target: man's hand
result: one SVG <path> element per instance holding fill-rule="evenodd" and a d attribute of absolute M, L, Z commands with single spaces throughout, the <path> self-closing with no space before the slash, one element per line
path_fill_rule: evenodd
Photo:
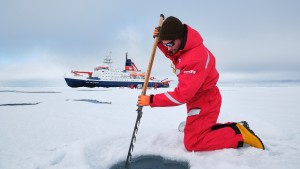
<path fill-rule="evenodd" d="M 138 98 L 138 106 L 149 106 L 150 102 L 150 96 L 146 95 L 139 95 Z"/>
<path fill-rule="evenodd" d="M 159 36 L 160 27 L 155 27 L 153 34 L 153 38 L 155 38 Z"/>

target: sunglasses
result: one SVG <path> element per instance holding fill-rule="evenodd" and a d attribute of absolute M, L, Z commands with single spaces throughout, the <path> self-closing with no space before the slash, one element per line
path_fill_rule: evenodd
<path fill-rule="evenodd" d="M 173 47 L 175 43 L 174 44 L 174 40 L 172 41 L 167 43 L 163 43 L 164 46 L 169 47 Z"/>

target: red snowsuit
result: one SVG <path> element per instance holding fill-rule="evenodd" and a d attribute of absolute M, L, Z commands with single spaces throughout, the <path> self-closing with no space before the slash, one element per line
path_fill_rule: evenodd
<path fill-rule="evenodd" d="M 216 123 L 220 111 L 221 103 L 221 96 L 218 87 L 216 86 L 219 76 L 216 68 L 214 55 L 204 46 L 202 38 L 198 32 L 187 25 L 185 25 L 187 32 L 184 39 L 184 47 L 173 55 L 168 52 L 167 48 L 160 42 L 158 46 L 165 56 L 171 60 L 175 66 L 178 79 L 178 86 L 172 91 L 154 95 L 150 104 L 151 107 L 158 107 L 177 106 L 186 103 L 187 113 L 186 125 L 184 131 L 184 145 L 188 151 L 198 151 L 213 150 L 225 148 L 236 148 L 243 145 L 242 136 L 234 123 L 220 124 Z"/>

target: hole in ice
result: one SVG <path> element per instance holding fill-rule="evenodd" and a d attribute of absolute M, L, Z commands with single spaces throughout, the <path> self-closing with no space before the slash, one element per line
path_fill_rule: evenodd
<path fill-rule="evenodd" d="M 90 99 L 74 99 L 74 101 L 81 101 L 93 103 L 98 104 L 111 104 L 111 102 L 104 102 L 96 100 Z"/>
<path fill-rule="evenodd" d="M 190 169 L 188 162 L 184 161 L 178 161 L 166 159 L 160 156 L 148 155 L 144 155 L 132 159 L 132 160 L 128 169 Z M 126 169 L 125 166 L 125 161 L 122 161 L 112 166 L 110 169 Z"/>
<path fill-rule="evenodd" d="M 14 103 L 4 104 L 0 104 L 0 106 L 21 106 L 32 105 L 36 105 L 42 102 L 37 102 L 35 103 Z"/>

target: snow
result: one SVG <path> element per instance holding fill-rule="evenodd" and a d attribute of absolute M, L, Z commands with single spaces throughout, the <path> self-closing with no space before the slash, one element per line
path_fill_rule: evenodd
<path fill-rule="evenodd" d="M 126 159 L 130 141 L 136 117 L 136 108 L 137 96 L 141 93 L 141 89 L 113 88 L 96 88 L 92 89 L 59 87 L 46 88 L 36 87 L 0 87 L 0 105 L 16 103 L 40 103 L 36 105 L 16 106 L 0 106 L 0 169 L 14 169 L 18 168 L 27 169 L 106 169 L 118 162 Z M 231 87 L 220 87 L 223 100 L 219 122 L 238 121 L 246 120 L 250 126 L 262 140 L 266 147 L 265 151 L 248 146 L 238 149 L 230 149 L 202 152 L 186 152 L 183 143 L 183 133 L 178 131 L 178 125 L 185 120 L 186 114 L 185 106 L 162 108 L 155 108 L 145 107 L 133 153 L 133 157 L 144 155 L 159 155 L 165 158 L 175 160 L 188 161 L 192 169 L 228 168 L 232 169 L 269 168 L 275 169 L 288 168 L 298 169 L 300 165 L 300 151 L 298 147 L 300 140 L 300 111 L 300 86 L 264 87 Z M 171 89 L 148 89 L 147 94 L 164 92 Z M 83 100 L 96 100 L 94 103 Z"/>

